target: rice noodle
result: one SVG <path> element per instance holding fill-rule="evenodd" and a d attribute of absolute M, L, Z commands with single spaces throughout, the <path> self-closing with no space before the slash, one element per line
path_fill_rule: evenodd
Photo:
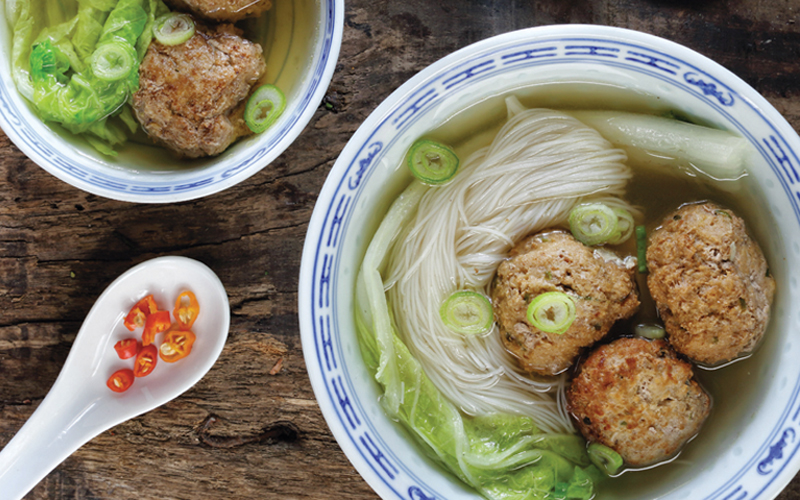
<path fill-rule="evenodd" d="M 455 290 L 472 289 L 490 295 L 490 284 L 498 265 L 506 258 L 513 244 L 529 234 L 548 227 L 564 225 L 571 207 L 588 200 L 608 202 L 614 206 L 630 207 L 621 198 L 630 175 L 624 151 L 614 148 L 595 131 L 569 116 L 553 110 L 535 109 L 525 110 L 514 97 L 507 101 L 510 117 L 490 146 L 477 151 L 463 163 L 453 181 L 443 187 L 431 188 L 423 195 L 416 214 L 402 233 L 391 251 L 385 275 L 387 294 L 401 338 L 442 393 L 467 414 L 482 415 L 498 412 L 529 415 L 544 432 L 569 432 L 573 429 L 558 392 L 563 391 L 564 379 L 535 377 L 520 371 L 514 358 L 503 346 L 497 327 L 485 335 L 466 337 L 446 329 L 439 316 L 439 305 Z"/>

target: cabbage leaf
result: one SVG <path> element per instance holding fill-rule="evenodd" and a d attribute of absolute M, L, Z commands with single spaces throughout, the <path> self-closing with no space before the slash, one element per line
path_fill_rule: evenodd
<path fill-rule="evenodd" d="M 153 31 L 152 29 L 155 19 L 169 12 L 169 9 L 162 0 L 148 0 L 147 8 L 148 16 L 147 23 L 144 31 L 142 35 L 139 39 L 136 47 L 140 62 L 143 59 L 150 44 L 153 38 Z"/>
<path fill-rule="evenodd" d="M 583 439 L 576 435 L 551 434 L 540 432 L 530 417 L 500 414 L 476 417 L 466 416 L 444 397 L 426 375 L 422 367 L 399 338 L 388 305 L 380 272 L 390 249 L 399 232 L 416 209 L 420 198 L 427 188 L 416 180 L 396 200 L 385 217 L 368 248 L 356 284 L 356 325 L 363 358 L 384 391 L 381 402 L 387 414 L 407 427 L 431 457 L 488 498 L 500 500 L 554 500 L 573 499 L 588 500 L 594 496 L 596 481 L 603 475 L 589 462 Z"/>
<path fill-rule="evenodd" d="M 6 4 L 6 13 L 13 31 L 12 63 L 14 80 L 21 95 L 30 100 L 43 120 L 57 123 L 74 134 L 80 134 L 101 153 L 116 156 L 114 148 L 127 140 L 127 131 L 134 133 L 136 128 L 128 103 L 132 95 L 138 88 L 138 68 L 152 38 L 150 31 L 155 18 L 168 11 L 162 0 L 33 0 L 28 1 L 11 1 Z M 122 76 L 111 81 L 98 76 L 92 68 L 92 57 L 111 44 L 114 50 L 129 54 L 134 63 Z"/>

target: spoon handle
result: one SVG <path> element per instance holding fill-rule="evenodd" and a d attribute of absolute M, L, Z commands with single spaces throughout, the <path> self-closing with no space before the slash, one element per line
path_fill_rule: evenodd
<path fill-rule="evenodd" d="M 9 443 L 0 451 L 0 491 L 4 500 L 19 500 L 60 463 L 99 432 L 96 426 L 86 424 L 93 419 L 97 400 L 89 397 L 80 397 L 80 391 L 58 390 L 59 380 L 57 380 L 52 389 L 33 414 Z"/>

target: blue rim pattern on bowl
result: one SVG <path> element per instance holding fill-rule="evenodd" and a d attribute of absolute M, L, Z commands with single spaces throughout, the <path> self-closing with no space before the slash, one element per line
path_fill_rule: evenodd
<path fill-rule="evenodd" d="M 24 153 L 55 176 L 93 193 L 125 200 L 145 202 L 182 201 L 213 193 L 235 184 L 253 175 L 277 157 L 289 143 L 279 150 L 275 147 L 282 142 L 292 140 L 300 134 L 316 108 L 314 101 L 320 101 L 330 81 L 338 55 L 338 45 L 333 42 L 341 37 L 344 12 L 344 0 L 325 0 L 323 7 L 324 24 L 321 28 L 322 39 L 318 50 L 319 58 L 313 70 L 313 75 L 298 105 L 292 107 L 293 111 L 280 130 L 273 134 L 268 143 L 237 164 L 204 170 L 196 176 L 177 183 L 168 181 L 131 181 L 114 175 L 111 169 L 98 170 L 61 157 L 48 145 L 46 140 L 20 117 L 20 112 L 11 94 L 13 86 L 0 85 L 0 127 Z M 220 188 L 208 190 L 216 185 Z"/>
<path fill-rule="evenodd" d="M 486 45 L 486 49 L 469 58 L 459 59 L 458 52 L 438 62 L 408 83 L 418 88 L 384 113 L 374 112 L 383 117 L 368 136 L 354 145 L 353 159 L 341 173 L 335 167 L 323 191 L 332 191 L 329 205 L 317 207 L 318 222 L 312 220 L 306 245 L 309 271 L 301 274 L 300 287 L 310 290 L 308 302 L 300 304 L 302 322 L 304 310 L 310 313 L 310 331 L 303 331 L 305 349 L 312 348 L 313 354 L 307 353 L 307 363 L 317 362 L 313 370 L 322 374 L 322 386 L 314 386 L 318 399 L 327 397 L 334 410 L 335 423 L 345 434 L 349 446 L 357 450 L 364 462 L 355 467 L 367 466 L 397 498 L 420 500 L 445 498 L 409 469 L 381 439 L 365 410 L 341 361 L 344 357 L 336 305 L 336 278 L 341 256 L 339 246 L 365 184 L 384 154 L 401 133 L 448 95 L 476 81 L 522 67 L 580 62 L 621 67 L 653 77 L 692 94 L 730 120 L 766 160 L 788 196 L 796 217 L 800 221 L 798 202 L 800 198 L 800 159 L 784 137 L 754 104 L 723 83 L 739 79 L 712 61 L 705 71 L 681 59 L 637 43 L 615 41 L 600 37 L 544 37 L 512 44 L 478 42 L 475 46 Z M 797 380 L 787 405 L 765 443 L 753 453 L 747 464 L 705 499 L 740 500 L 757 498 L 775 481 L 800 448 L 800 406 L 796 409 L 800 384 Z M 768 126 L 772 133 L 764 137 L 754 137 L 725 110 L 734 106 L 744 107 Z M 743 487 L 745 477 L 749 485 L 758 485 L 757 489 Z M 688 50 L 676 45 L 679 54 Z M 637 38 L 648 37 L 637 33 Z"/>

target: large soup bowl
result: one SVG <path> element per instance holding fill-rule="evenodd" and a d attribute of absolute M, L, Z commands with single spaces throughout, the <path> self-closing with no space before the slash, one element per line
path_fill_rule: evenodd
<path fill-rule="evenodd" d="M 293 0 L 278 2 L 258 18 L 239 23 L 263 46 L 267 67 L 266 80 L 282 89 L 288 101 L 282 115 L 266 132 L 241 139 L 217 157 L 193 160 L 182 160 L 147 141 L 129 142 L 118 149 L 119 155 L 113 158 L 98 153 L 86 141 L 63 130 L 57 125 L 45 124 L 38 118 L 30 104 L 16 90 L 11 74 L 11 33 L 8 26 L 5 9 L 0 9 L 0 70 L 0 128 L 35 163 L 58 178 L 87 192 L 118 200 L 146 203 L 169 203 L 199 198 L 224 190 L 254 175 L 278 157 L 301 133 L 319 106 L 332 77 L 340 48 L 344 21 L 344 0 Z"/>
<path fill-rule="evenodd" d="M 323 188 L 312 217 L 303 254 L 299 287 L 300 325 L 307 368 L 319 405 L 336 439 L 357 470 L 383 499 L 457 499 L 481 497 L 429 458 L 404 429 L 385 414 L 379 401 L 381 391 L 361 357 L 354 322 L 353 290 L 357 272 L 368 243 L 387 207 L 409 180 L 401 161 L 411 143 L 470 106 L 481 106 L 508 92 L 535 93 L 538 84 L 570 84 L 583 82 L 623 91 L 632 101 L 648 94 L 659 106 L 740 135 L 752 146 L 747 177 L 738 183 L 739 195 L 748 198 L 750 229 L 761 244 L 778 284 L 769 331 L 743 376 L 710 388 L 716 404 L 700 435 L 672 464 L 647 471 L 628 472 L 613 480 L 621 486 L 611 486 L 615 500 L 642 498 L 746 500 L 775 498 L 800 468 L 800 336 L 800 313 L 791 305 L 800 302 L 798 282 L 800 259 L 800 140 L 794 130 L 762 96 L 726 69 L 694 51 L 655 36 L 611 27 L 571 25 L 533 28 L 497 36 L 459 50 L 420 72 L 386 99 L 358 130 L 338 159 Z M 500 119 L 505 111 L 486 106 L 486 120 Z M 624 99 L 609 106 L 627 106 Z M 723 370 L 736 370 L 736 364 Z"/>

